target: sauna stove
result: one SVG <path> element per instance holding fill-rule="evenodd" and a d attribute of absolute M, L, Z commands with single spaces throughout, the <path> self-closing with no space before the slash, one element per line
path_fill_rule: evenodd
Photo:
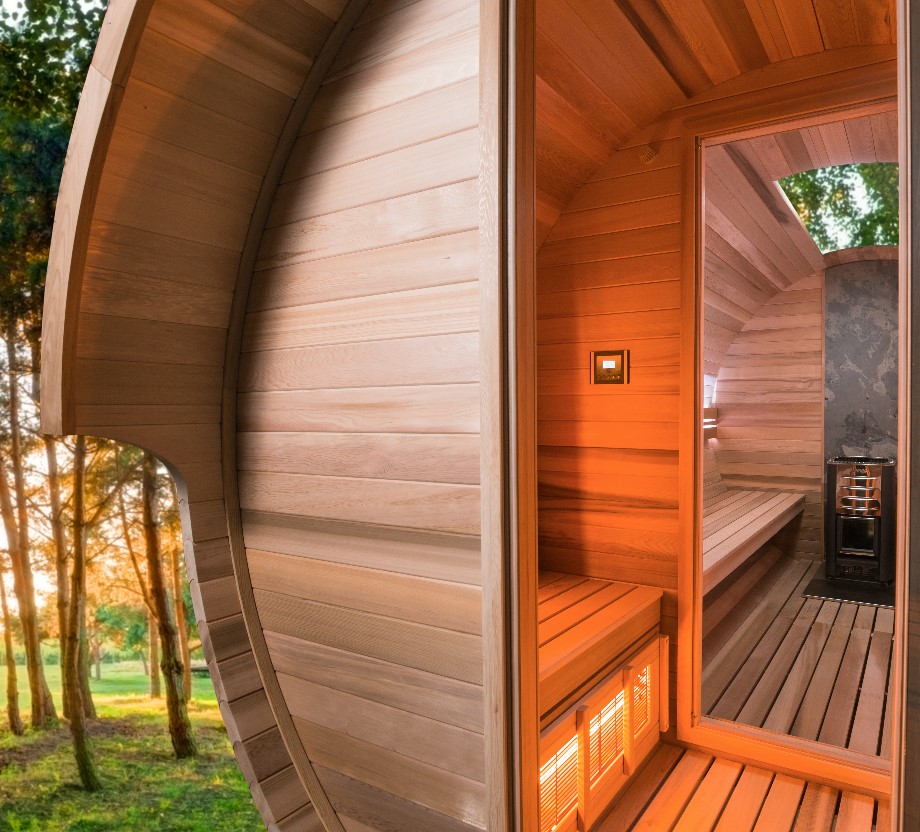
<path fill-rule="evenodd" d="M 895 576 L 896 502 L 895 461 L 888 458 L 841 456 L 828 460 L 826 468 L 825 512 L 825 554 L 827 578 L 863 582 L 879 585 L 889 585 Z"/>

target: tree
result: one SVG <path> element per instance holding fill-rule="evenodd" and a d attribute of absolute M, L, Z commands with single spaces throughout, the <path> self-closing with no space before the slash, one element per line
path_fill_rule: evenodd
<path fill-rule="evenodd" d="M 88 791 L 98 791 L 102 786 L 96 769 L 94 757 L 87 733 L 82 687 L 79 680 L 81 655 L 80 643 L 82 618 L 84 614 L 86 555 L 86 535 L 84 499 L 86 441 L 84 437 L 77 437 L 74 456 L 74 496 L 73 563 L 71 574 L 71 589 L 67 620 L 65 670 L 63 682 L 64 692 L 70 716 L 70 728 L 79 775 L 84 788 Z"/>
<path fill-rule="evenodd" d="M 197 747 L 188 715 L 187 704 L 183 683 L 183 667 L 178 642 L 178 635 L 168 600 L 158 530 L 157 479 L 157 462 L 151 453 L 144 452 L 142 471 L 143 520 L 150 594 L 156 614 L 162 652 L 161 664 L 165 685 L 169 727 L 173 748 L 178 759 L 197 755 Z"/>
<path fill-rule="evenodd" d="M 59 659 L 63 678 L 65 663 L 67 619 L 69 600 L 68 571 L 68 549 L 66 541 L 60 478 L 57 456 L 57 441 L 55 437 L 44 437 L 47 466 L 50 508 L 50 522 L 54 547 L 54 555 L 57 597 L 57 608 L 60 655 Z M 64 715 L 66 719 L 69 715 L 68 703 L 64 701 Z"/>
<path fill-rule="evenodd" d="M 10 428 L 3 476 L 3 520 L 10 544 L 15 591 L 23 634 L 32 704 L 31 720 L 34 727 L 45 727 L 57 719 L 42 665 L 31 557 L 31 544 L 22 465 L 23 444 L 18 382 L 22 370 L 17 348 L 21 340 L 27 345 L 35 394 L 42 295 L 58 184 L 79 94 L 98 31 L 103 7 L 100 3 L 85 4 L 79 0 L 30 0 L 24 11 L 0 9 L 0 95 L 5 104 L 0 116 L 0 330 L 7 342 Z M 15 507 L 5 477 L 12 472 Z"/>
<path fill-rule="evenodd" d="M 780 180 L 780 184 L 814 240 L 822 252 L 845 248 L 874 245 L 896 245 L 898 241 L 899 213 L 898 186 L 898 165 L 894 163 L 862 163 L 816 169 L 793 175 Z"/>
<path fill-rule="evenodd" d="M 12 636 L 12 620 L 8 608 L 4 574 L 4 570 L 0 569 L 0 608 L 4 630 L 4 638 L 5 660 L 7 675 L 7 712 L 10 731 L 17 736 L 21 736 L 25 730 L 20 715 L 17 671 Z"/>

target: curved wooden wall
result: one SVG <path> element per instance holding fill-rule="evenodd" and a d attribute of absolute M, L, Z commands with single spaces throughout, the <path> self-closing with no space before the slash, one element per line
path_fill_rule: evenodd
<path fill-rule="evenodd" d="M 718 373 L 717 403 L 719 418 L 717 437 L 710 440 L 724 483 L 731 488 L 760 489 L 804 493 L 806 500 L 804 514 L 786 528 L 779 539 L 783 550 L 797 557 L 819 560 L 824 558 L 823 542 L 824 414 L 824 268 L 775 295 L 751 317 L 729 347 Z M 897 248 L 881 246 L 829 252 L 824 258 L 827 269 L 847 262 L 897 259 Z"/>
<path fill-rule="evenodd" d="M 775 183 L 788 175 L 816 168 L 863 162 L 897 162 L 897 115 L 893 111 L 864 115 L 742 140 L 706 149 L 706 242 L 704 312 L 704 372 L 717 376 L 726 351 L 743 327 L 765 302 L 802 278 L 825 266 L 825 259 Z"/>
<path fill-rule="evenodd" d="M 267 668 L 257 666 L 242 612 L 230 548 L 221 469 L 221 402 L 228 327 L 240 260 L 265 175 L 296 100 L 340 15 L 349 13 L 345 0 L 318 0 L 295 5 L 267 0 L 231 2 L 112 1 L 82 99 L 61 190 L 48 279 L 43 344 L 43 430 L 106 436 L 150 448 L 168 462 L 178 481 L 190 581 L 205 651 L 234 748 L 267 825 L 282 830 L 315 830 L 321 825 L 317 809 L 335 829 L 336 818 L 321 791 L 311 801 L 280 733 L 262 681 Z"/>
<path fill-rule="evenodd" d="M 717 401 L 719 421 L 716 439 L 710 439 L 723 480 L 729 488 L 780 490 L 805 494 L 805 512 L 782 532 L 782 549 L 796 556 L 822 560 L 823 493 L 824 319 L 823 270 L 794 283 L 765 303 L 745 325 L 728 348 L 718 374 Z"/>
<path fill-rule="evenodd" d="M 238 405 L 239 486 L 246 551 L 260 618 L 285 700 L 320 779 L 342 818 L 378 829 L 455 830 L 485 827 L 484 725 L 479 482 L 479 177 L 478 4 L 475 0 L 425 0 L 412 4 L 375 2 L 341 49 L 294 148 L 266 225 L 250 295 L 242 343 Z"/>

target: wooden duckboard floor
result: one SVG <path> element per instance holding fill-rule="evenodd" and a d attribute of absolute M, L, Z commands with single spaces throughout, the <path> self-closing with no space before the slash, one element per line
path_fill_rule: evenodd
<path fill-rule="evenodd" d="M 767 552 L 764 563 L 751 571 L 762 573 L 754 586 L 745 586 L 744 581 L 704 611 L 703 676 L 702 707 L 708 715 L 876 755 L 890 753 L 890 714 L 887 706 L 893 636 L 893 611 L 866 605 L 806 598 L 801 593 L 823 564 L 778 557 Z M 717 616 L 732 608 L 706 633 L 707 613 Z"/>
<path fill-rule="evenodd" d="M 836 789 L 675 746 L 664 744 L 657 749 L 627 787 L 606 817 L 595 826 L 593 832 L 740 832 L 870 832 L 890 829 L 890 805 L 857 793 L 841 792 Z"/>

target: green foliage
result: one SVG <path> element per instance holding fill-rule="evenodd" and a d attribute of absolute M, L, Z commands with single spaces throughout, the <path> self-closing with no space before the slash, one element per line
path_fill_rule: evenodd
<path fill-rule="evenodd" d="M 100 0 L 25 0 L 12 9 L 0 8 L 0 101 L 4 101 L 4 110 L 12 116 L 29 119 L 51 119 L 64 125 L 68 132 L 75 114 L 80 94 L 98 34 L 105 6 Z"/>
<path fill-rule="evenodd" d="M 102 604 L 97 606 L 93 614 L 97 630 L 104 636 L 106 641 L 115 645 L 123 650 L 136 654 L 144 654 L 148 643 L 148 623 L 145 610 L 139 605 L 118 604 L 108 605 Z"/>
<path fill-rule="evenodd" d="M 38 337 L 40 309 L 58 187 L 66 151 L 69 132 L 67 125 L 49 118 L 20 119 L 3 112 L 0 116 L 0 314 L 4 322 L 22 321 L 30 341 Z"/>
<path fill-rule="evenodd" d="M 811 170 L 784 178 L 779 182 L 809 232 L 822 252 L 846 248 L 873 245 L 897 245 L 898 238 L 898 165 L 894 163 L 860 163 Z"/>
<path fill-rule="evenodd" d="M 0 305 L 5 329 L 20 321 L 26 341 L 37 343 L 40 326 L 41 303 L 57 193 L 71 127 L 105 7 L 99 0 L 26 0 L 13 9 L 0 8 L 0 170 Z"/>
<path fill-rule="evenodd" d="M 107 682 L 93 682 L 94 697 L 105 720 L 91 724 L 94 745 L 105 782 L 105 790 L 91 795 L 75 787 L 76 771 L 66 727 L 53 732 L 28 732 L 24 738 L 0 735 L 0 832 L 232 832 L 259 832 L 264 829 L 230 748 L 209 679 L 196 679 L 190 715 L 201 746 L 199 758 L 177 762 L 172 756 L 161 702 L 151 702 L 145 695 L 147 680 L 136 663 L 113 669 Z M 49 682 L 54 686 L 60 681 L 49 666 Z"/>

